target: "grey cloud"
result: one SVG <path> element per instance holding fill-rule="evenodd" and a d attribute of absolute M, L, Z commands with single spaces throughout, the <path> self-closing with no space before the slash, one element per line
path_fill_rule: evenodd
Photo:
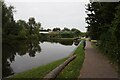
<path fill-rule="evenodd" d="M 11 4 L 16 7 L 17 8 L 15 8 L 17 12 L 13 14 L 15 14 L 15 16 L 14 16 L 16 20 L 21 19 L 28 21 L 28 18 L 33 16 L 33 18 L 34 16 L 37 22 L 41 22 L 42 23 L 42 27 L 47 28 L 53 28 L 57 26 L 61 27 L 62 28 L 66 26 L 66 27 L 70 28 L 74 27 L 81 30 L 82 31 L 86 31 L 85 26 L 86 25 L 85 22 L 85 2 L 7 2 L 7 4 Z"/>

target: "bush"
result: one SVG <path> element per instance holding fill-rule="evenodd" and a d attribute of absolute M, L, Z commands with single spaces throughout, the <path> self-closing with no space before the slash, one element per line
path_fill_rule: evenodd
<path fill-rule="evenodd" d="M 68 31 L 64 32 L 61 32 L 60 35 L 62 38 L 73 38 L 74 36 L 72 32 L 66 32 Z"/>

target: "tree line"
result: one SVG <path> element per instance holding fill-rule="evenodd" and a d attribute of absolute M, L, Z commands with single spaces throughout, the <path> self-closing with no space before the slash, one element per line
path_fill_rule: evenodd
<path fill-rule="evenodd" d="M 54 30 L 50 30 L 49 33 L 41 33 L 41 37 L 42 35 L 41 39 L 44 39 L 42 38 L 47 39 L 52 39 L 65 38 L 74 38 L 82 36 L 84 36 L 84 33 L 83 33 L 79 30 L 75 28 L 70 29 L 66 27 L 63 29 L 61 29 L 57 27 L 55 28 L 52 29 Z M 47 29 L 46 31 L 48 31 Z M 44 29 L 44 31 L 45 31 L 45 30 Z"/>
<path fill-rule="evenodd" d="M 118 57 L 120 53 L 120 39 L 119 34 L 120 36 L 120 30 L 119 32 L 120 28 L 120 2 L 93 2 L 94 3 L 90 2 L 92 3 L 87 4 L 86 11 L 87 15 L 86 19 L 86 23 L 89 25 L 85 28 L 87 28 L 87 35 L 90 36 L 91 39 L 95 39 L 98 40 L 99 46 L 99 47 L 103 52 L 106 55 L 114 62 L 120 63 L 119 61 L 119 57 Z"/>
<path fill-rule="evenodd" d="M 18 38 L 19 40 L 19 38 L 23 39 L 30 38 L 39 38 L 40 37 L 39 32 L 40 26 L 41 28 L 41 23 L 40 22 L 36 22 L 34 17 L 30 17 L 28 20 L 28 22 L 24 21 L 26 20 L 21 20 L 15 21 L 13 16 L 14 8 L 13 6 L 9 6 L 8 8 L 4 2 L 2 2 L 2 31 L 3 39 L 9 38 L 10 39 L 14 39 Z"/>
<path fill-rule="evenodd" d="M 63 29 L 61 29 L 57 27 L 53 28 L 53 30 L 49 29 L 49 28 L 45 30 L 45 28 L 44 30 L 42 26 L 41 28 L 41 24 L 40 22 L 36 22 L 34 17 L 30 17 L 28 20 L 28 22 L 27 22 L 24 20 L 17 20 L 16 22 L 13 16 L 15 15 L 13 14 L 15 11 L 13 6 L 11 6 L 7 7 L 5 3 L 3 1 L 2 4 L 2 31 L 3 41 L 7 39 L 19 39 L 17 40 L 22 39 L 39 39 L 43 36 L 38 32 L 43 31 L 51 31 L 55 33 L 59 31 L 63 37 L 69 37 L 67 38 L 71 37 L 75 37 L 76 34 L 78 36 L 83 33 L 79 30 L 75 28 L 72 28 L 70 31 L 70 29 L 66 27 Z"/>
<path fill-rule="evenodd" d="M 54 32 L 58 33 L 58 38 L 71 38 L 78 37 L 82 35 L 82 32 L 79 30 L 75 28 L 70 29 L 66 27 L 63 27 L 65 28 L 61 30 L 60 28 L 53 28 L 53 32 L 56 33 Z"/>

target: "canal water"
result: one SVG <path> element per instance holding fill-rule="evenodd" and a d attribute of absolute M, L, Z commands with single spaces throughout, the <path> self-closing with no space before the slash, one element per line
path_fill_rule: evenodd
<path fill-rule="evenodd" d="M 2 57 L 3 55 L 2 64 L 2 72 L 3 77 L 6 77 L 12 75 L 16 73 L 19 73 L 24 71 L 29 70 L 36 67 L 47 64 L 54 61 L 64 58 L 70 55 L 75 49 L 78 43 L 77 44 L 73 41 L 44 41 L 16 41 L 12 42 L 11 40 L 11 43 L 3 43 L 3 52 Z"/>

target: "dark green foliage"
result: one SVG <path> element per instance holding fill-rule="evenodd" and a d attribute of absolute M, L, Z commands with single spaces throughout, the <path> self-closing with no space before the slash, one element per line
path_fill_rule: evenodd
<path fill-rule="evenodd" d="M 72 45 L 73 44 L 73 40 L 71 39 L 63 39 L 59 40 L 59 43 L 65 45 Z"/>
<path fill-rule="evenodd" d="M 72 28 L 71 31 L 77 36 L 81 35 L 82 34 L 78 29 L 74 28 Z"/>
<path fill-rule="evenodd" d="M 74 36 L 75 35 L 71 32 L 61 32 L 60 35 L 62 38 L 73 38 Z"/>
<path fill-rule="evenodd" d="M 119 3 L 101 3 L 95 2 L 93 3 L 92 3 L 87 6 L 88 8 L 86 9 L 90 12 L 87 13 L 88 17 L 87 16 L 86 21 L 89 25 L 88 28 L 88 32 L 93 39 L 99 39 L 100 35 L 104 32 L 107 32 L 110 27 L 109 26 L 109 25 L 112 21 L 114 19 L 114 15 L 116 11 L 115 8 L 118 4 Z"/>
<path fill-rule="evenodd" d="M 27 37 L 29 33 L 28 34 L 29 29 L 28 31 L 28 26 L 26 22 L 23 20 L 19 20 L 17 21 L 17 25 L 18 25 L 20 30 L 18 36 L 19 34 L 19 38 L 27 38 Z"/>
<path fill-rule="evenodd" d="M 62 31 L 69 31 L 71 30 L 65 27 Z"/>
<path fill-rule="evenodd" d="M 41 33 L 41 35 L 45 35 L 40 38 L 44 37 L 42 38 L 46 37 L 47 38 L 73 38 L 78 37 L 84 35 L 84 33 L 83 33 L 79 30 L 75 28 L 72 28 L 71 30 L 67 28 L 65 28 L 62 30 L 59 28 L 53 28 L 53 31 L 48 33 Z M 49 29 L 48 28 L 48 30 L 49 30 Z"/>
<path fill-rule="evenodd" d="M 119 32 L 120 28 L 120 3 L 116 2 L 115 4 L 115 2 L 107 3 L 94 2 L 89 4 L 88 3 L 87 9 L 89 13 L 87 15 L 89 16 L 86 19 L 87 24 L 88 22 L 88 33 L 87 31 L 88 35 L 92 38 L 90 39 L 96 39 L 98 40 L 100 44 L 99 45 L 100 49 L 102 50 L 104 54 L 108 56 L 113 62 L 118 62 L 119 60 L 118 55 L 119 57 L 120 51 L 119 53 L 120 47 L 120 39 L 119 34 L 120 36 L 120 30 Z"/>
<path fill-rule="evenodd" d="M 60 31 L 62 29 L 58 28 L 53 28 L 53 31 Z"/>
<path fill-rule="evenodd" d="M 11 67 L 10 68 L 10 63 L 11 61 L 12 63 L 15 59 L 15 55 L 17 55 L 17 54 L 21 56 L 26 55 L 24 54 L 28 53 L 30 57 L 34 57 L 38 51 L 40 54 L 41 50 L 41 47 L 39 45 L 39 40 L 33 39 L 35 40 L 20 40 L 22 41 L 16 40 L 11 40 L 13 41 L 9 40 L 5 41 L 2 43 L 2 53 L 3 51 L 2 58 L 2 77 L 6 77 L 13 74 L 14 73 Z M 9 63 L 8 58 L 10 61 Z"/>
<path fill-rule="evenodd" d="M 13 16 L 14 8 L 15 7 L 11 6 L 7 7 L 5 3 L 3 1 L 2 6 L 2 29 L 3 41 L 6 39 L 25 39 L 30 38 L 31 39 L 32 38 L 39 39 L 40 35 L 39 32 L 40 26 L 41 28 L 41 23 L 38 22 L 37 24 L 34 17 L 29 18 L 29 22 L 27 22 L 23 20 L 18 20 L 17 22 L 15 21 Z"/>
<path fill-rule="evenodd" d="M 51 29 L 47 29 L 47 31 L 51 31 Z"/>
<path fill-rule="evenodd" d="M 13 17 L 13 11 L 14 7 L 13 6 L 7 7 L 3 1 L 2 6 L 2 32 L 3 38 L 10 37 L 8 36 L 14 35 L 14 36 L 18 35 L 19 29 L 15 22 L 15 21 Z"/>

